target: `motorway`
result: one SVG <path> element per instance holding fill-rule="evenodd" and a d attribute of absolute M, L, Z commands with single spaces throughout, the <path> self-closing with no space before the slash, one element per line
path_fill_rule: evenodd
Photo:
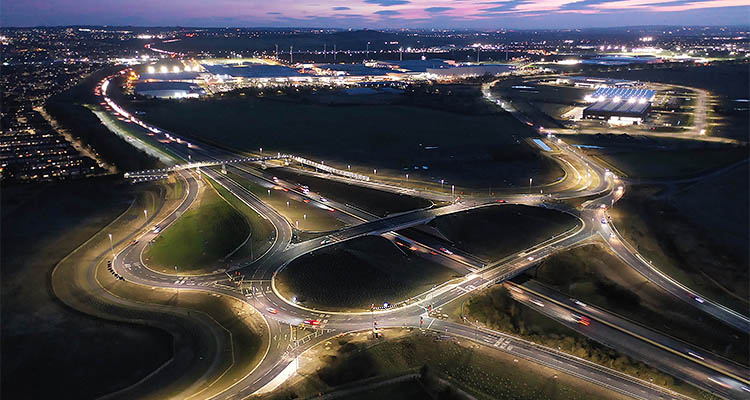
<path fill-rule="evenodd" d="M 274 279 L 277 272 L 298 257 L 321 248 L 366 235 L 394 235 L 394 231 L 425 223 L 437 217 L 478 207 L 497 206 L 496 198 L 475 198 L 458 199 L 443 193 L 408 190 L 409 194 L 451 203 L 445 206 L 422 209 L 380 218 L 331 199 L 325 204 L 348 216 L 351 225 L 321 239 L 292 243 L 293 229 L 289 221 L 242 186 L 219 171 L 209 168 L 201 169 L 201 175 L 212 179 L 269 221 L 274 227 L 273 243 L 267 252 L 249 264 L 238 267 L 245 279 L 237 286 L 223 273 L 190 276 L 166 275 L 149 269 L 142 259 L 143 250 L 158 233 L 149 230 L 133 244 L 119 249 L 113 267 L 129 282 L 151 287 L 207 291 L 237 298 L 258 310 L 267 320 L 272 340 L 262 361 L 253 372 L 220 393 L 216 398 L 243 398 L 262 390 L 269 390 L 289 372 L 289 367 L 300 353 L 317 343 L 339 333 L 372 329 L 376 320 L 378 327 L 420 327 L 420 317 L 428 329 L 467 338 L 563 371 L 636 398 L 681 397 L 664 389 L 556 351 L 478 327 L 430 318 L 427 307 L 438 308 L 474 292 L 511 278 L 549 255 L 577 244 L 599 238 L 610 245 L 620 257 L 650 280 L 705 312 L 730 325 L 746 330 L 749 322 L 746 318 L 706 299 L 702 304 L 694 300 L 694 293 L 660 273 L 626 245 L 606 219 L 606 211 L 623 193 L 622 183 L 614 175 L 559 139 L 549 134 L 546 139 L 558 149 L 548 156 L 558 159 L 565 172 L 565 179 L 543 188 L 546 193 L 535 194 L 536 187 L 525 193 L 502 194 L 506 202 L 552 208 L 578 217 L 582 223 L 578 228 L 495 263 L 484 265 L 464 255 L 436 257 L 444 262 L 463 265 L 467 275 L 459 282 L 440 286 L 413 299 L 385 309 L 348 313 L 308 309 L 282 296 L 275 290 Z M 704 365 L 657 347 L 662 353 L 644 350 L 645 342 L 610 327 L 628 340 L 607 342 L 609 332 L 595 336 L 615 348 L 638 358 L 664 354 L 673 356 L 673 372 L 690 383 L 728 398 L 742 398 L 747 386 L 747 372 L 738 370 L 740 381 L 726 374 L 735 374 L 714 364 Z M 138 121 L 144 132 L 140 139 L 160 148 L 178 163 L 237 159 L 236 154 L 203 143 L 195 144 Z M 163 230 L 193 204 L 197 190 L 188 190 L 186 200 L 159 225 Z M 258 183 L 268 183 L 268 177 L 254 169 L 239 164 L 231 167 L 232 171 Z M 381 182 L 352 182 L 372 188 L 403 193 L 403 188 Z M 487 86 L 485 95 L 524 122 L 529 122 L 506 103 L 492 98 Z M 563 200 L 593 197 L 576 209 Z M 292 336 L 291 326 L 306 327 L 307 336 Z M 131 121 L 136 120 L 119 107 L 112 107 L 112 112 Z M 322 200 L 314 193 L 295 192 L 316 203 Z M 185 174 L 190 186 L 194 189 L 197 182 L 193 174 Z M 311 326 L 305 320 L 319 320 L 321 325 Z M 277 315 L 265 311 L 270 308 L 277 310 Z M 659 342 L 667 348 L 674 344 Z M 419 243 L 429 250 L 432 245 Z"/>

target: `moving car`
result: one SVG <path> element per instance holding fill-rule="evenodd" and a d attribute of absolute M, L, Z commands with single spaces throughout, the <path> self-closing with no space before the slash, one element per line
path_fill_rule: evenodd
<path fill-rule="evenodd" d="M 576 314 L 571 314 L 574 319 L 576 322 L 585 326 L 589 326 L 591 322 L 589 318 L 588 317 Z"/>

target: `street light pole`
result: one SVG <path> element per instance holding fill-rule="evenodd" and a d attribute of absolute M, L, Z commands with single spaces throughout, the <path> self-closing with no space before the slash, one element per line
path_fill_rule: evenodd
<path fill-rule="evenodd" d="M 115 256 L 113 248 L 113 237 L 111 233 L 109 233 L 108 236 L 109 236 L 111 252 L 113 257 L 113 260 Z"/>

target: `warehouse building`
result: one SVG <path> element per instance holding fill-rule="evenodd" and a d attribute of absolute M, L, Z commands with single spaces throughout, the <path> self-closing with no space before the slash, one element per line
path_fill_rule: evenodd
<path fill-rule="evenodd" d="M 135 94 L 143 96 L 157 98 L 196 98 L 205 95 L 205 90 L 194 84 L 187 82 L 138 82 L 135 87 Z"/>
<path fill-rule="evenodd" d="M 594 103 L 583 110 L 583 119 L 595 119 L 606 120 L 611 123 L 616 124 L 640 124 L 646 117 L 650 109 L 652 101 L 655 95 L 655 91 L 648 89 L 642 89 L 610 87 L 608 88 L 600 88 L 585 97 L 585 101 Z"/>

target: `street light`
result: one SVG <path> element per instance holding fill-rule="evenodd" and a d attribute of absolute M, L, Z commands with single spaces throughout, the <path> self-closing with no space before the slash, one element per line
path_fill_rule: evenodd
<path fill-rule="evenodd" d="M 532 185 L 533 178 L 531 176 L 529 179 L 529 187 L 533 186 Z"/>
<path fill-rule="evenodd" d="M 144 209 L 144 215 L 147 220 L 148 218 L 148 216 L 147 209 Z"/>
<path fill-rule="evenodd" d="M 406 179 L 408 182 L 409 176 L 409 174 L 406 174 Z"/>
<path fill-rule="evenodd" d="M 441 182 L 441 190 L 442 192 L 443 188 L 444 181 L 442 178 L 440 182 Z"/>
<path fill-rule="evenodd" d="M 113 237 L 111 233 L 108 234 L 109 237 L 111 250 L 113 256 L 113 260 L 115 255 L 113 249 Z"/>

